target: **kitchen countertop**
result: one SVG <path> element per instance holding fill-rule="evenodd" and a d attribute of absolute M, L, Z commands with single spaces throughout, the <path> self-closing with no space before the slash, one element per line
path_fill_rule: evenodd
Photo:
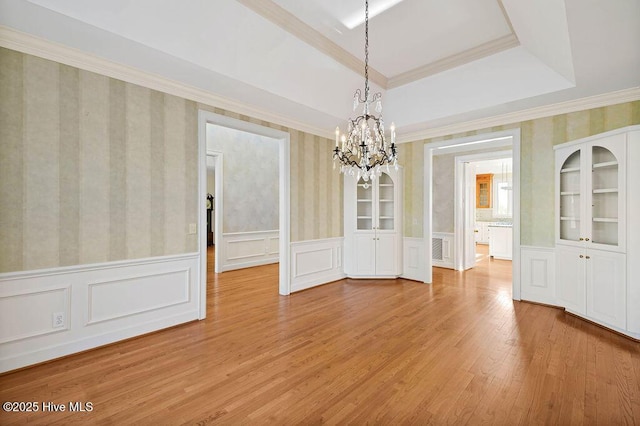
<path fill-rule="evenodd" d="M 490 222 L 488 226 L 491 227 L 509 227 L 509 228 L 513 227 L 513 225 L 512 223 L 504 222 Z"/>

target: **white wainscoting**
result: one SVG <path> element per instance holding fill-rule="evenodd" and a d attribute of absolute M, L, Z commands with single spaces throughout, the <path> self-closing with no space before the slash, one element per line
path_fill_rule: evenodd
<path fill-rule="evenodd" d="M 346 277 L 343 268 L 343 250 L 344 238 L 334 238 L 297 242 L 291 243 L 291 291 L 293 292 L 302 290 L 323 284 L 341 279 Z"/>
<path fill-rule="evenodd" d="M 521 246 L 520 250 L 521 256 L 521 300 L 524 300 L 551 305 L 558 305 L 556 297 L 555 262 L 555 248 L 525 246 Z"/>
<path fill-rule="evenodd" d="M 403 237 L 403 273 L 400 277 L 417 281 L 424 282 L 425 274 L 425 265 L 424 258 L 425 254 L 424 247 L 424 238 Z"/>
<path fill-rule="evenodd" d="M 236 233 L 226 233 L 222 234 L 222 250 L 216 249 L 216 256 L 220 256 L 220 264 L 221 272 L 268 264 L 279 262 L 279 230 L 270 230 L 268 231 L 242 232 Z"/>
<path fill-rule="evenodd" d="M 0 372 L 8 371 L 121 340 L 193 320 L 198 319 L 199 313 L 198 268 L 199 254 L 182 255 L 22 272 L 0 274 Z M 60 324 L 53 324 L 56 318 L 62 320 Z"/>
<path fill-rule="evenodd" d="M 433 246 L 432 253 L 433 257 L 432 261 L 434 266 L 451 269 L 455 269 L 454 262 L 454 253 L 455 239 L 453 233 L 433 232 L 432 235 L 432 242 Z M 436 240 L 440 240 L 441 248 L 438 256 L 435 249 L 438 241 Z"/>

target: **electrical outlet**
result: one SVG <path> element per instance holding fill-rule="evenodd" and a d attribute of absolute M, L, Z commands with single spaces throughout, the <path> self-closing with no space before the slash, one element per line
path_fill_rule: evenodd
<path fill-rule="evenodd" d="M 189 226 L 189 234 L 196 234 L 197 232 L 197 225 L 194 223 L 190 223 Z"/>
<path fill-rule="evenodd" d="M 57 328 L 64 327 L 65 323 L 64 313 L 62 312 L 57 312 L 53 313 L 53 328 Z"/>

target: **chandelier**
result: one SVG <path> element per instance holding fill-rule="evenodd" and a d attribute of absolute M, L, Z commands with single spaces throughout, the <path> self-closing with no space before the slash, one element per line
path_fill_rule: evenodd
<path fill-rule="evenodd" d="M 340 128 L 336 126 L 335 137 L 336 145 L 333 151 L 334 170 L 338 162 L 340 166 L 340 172 L 348 175 L 360 177 L 366 182 L 370 179 L 374 179 L 382 173 L 381 167 L 386 166 L 388 172 L 390 164 L 398 170 L 397 155 L 397 149 L 395 143 L 395 125 L 391 122 L 390 131 L 390 144 L 385 135 L 384 122 L 382 118 L 382 96 L 380 92 L 376 93 L 370 97 L 370 93 L 368 74 L 368 50 L 369 46 L 368 33 L 368 0 L 365 0 L 365 63 L 364 72 L 365 80 L 364 93 L 357 89 L 353 98 L 353 111 L 361 106 L 363 112 L 354 119 L 348 118 L 347 133 L 340 135 Z M 378 115 L 377 117 L 371 110 L 372 105 Z"/>

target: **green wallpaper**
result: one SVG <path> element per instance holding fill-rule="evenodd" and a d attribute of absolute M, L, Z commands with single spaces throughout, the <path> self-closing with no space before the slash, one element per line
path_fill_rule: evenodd
<path fill-rule="evenodd" d="M 197 223 L 197 117 L 199 108 L 286 131 L 291 134 L 291 240 L 296 241 L 342 236 L 342 180 L 338 173 L 331 169 L 331 141 L 135 85 L 7 49 L 0 48 L 0 239 L 0 273 L 192 252 L 197 251 L 197 236 L 188 234 L 188 223 Z"/>
<path fill-rule="evenodd" d="M 554 243 L 554 165 L 555 160 L 553 146 L 562 143 L 634 124 L 640 124 L 640 100 L 620 104 L 537 119 L 508 125 L 489 128 L 433 139 L 414 142 L 409 144 L 413 153 L 416 146 L 456 138 L 499 131 L 519 127 L 521 131 L 521 156 L 520 160 L 521 176 L 521 245 L 553 247 Z M 407 185 L 414 188 L 405 188 L 405 197 L 411 196 L 413 200 L 405 201 L 405 222 L 420 213 L 423 200 L 422 182 L 406 181 Z M 410 161 L 405 166 L 406 173 L 419 174 L 425 173 L 421 162 Z M 422 237 L 422 230 L 405 226 L 405 236 Z"/>

